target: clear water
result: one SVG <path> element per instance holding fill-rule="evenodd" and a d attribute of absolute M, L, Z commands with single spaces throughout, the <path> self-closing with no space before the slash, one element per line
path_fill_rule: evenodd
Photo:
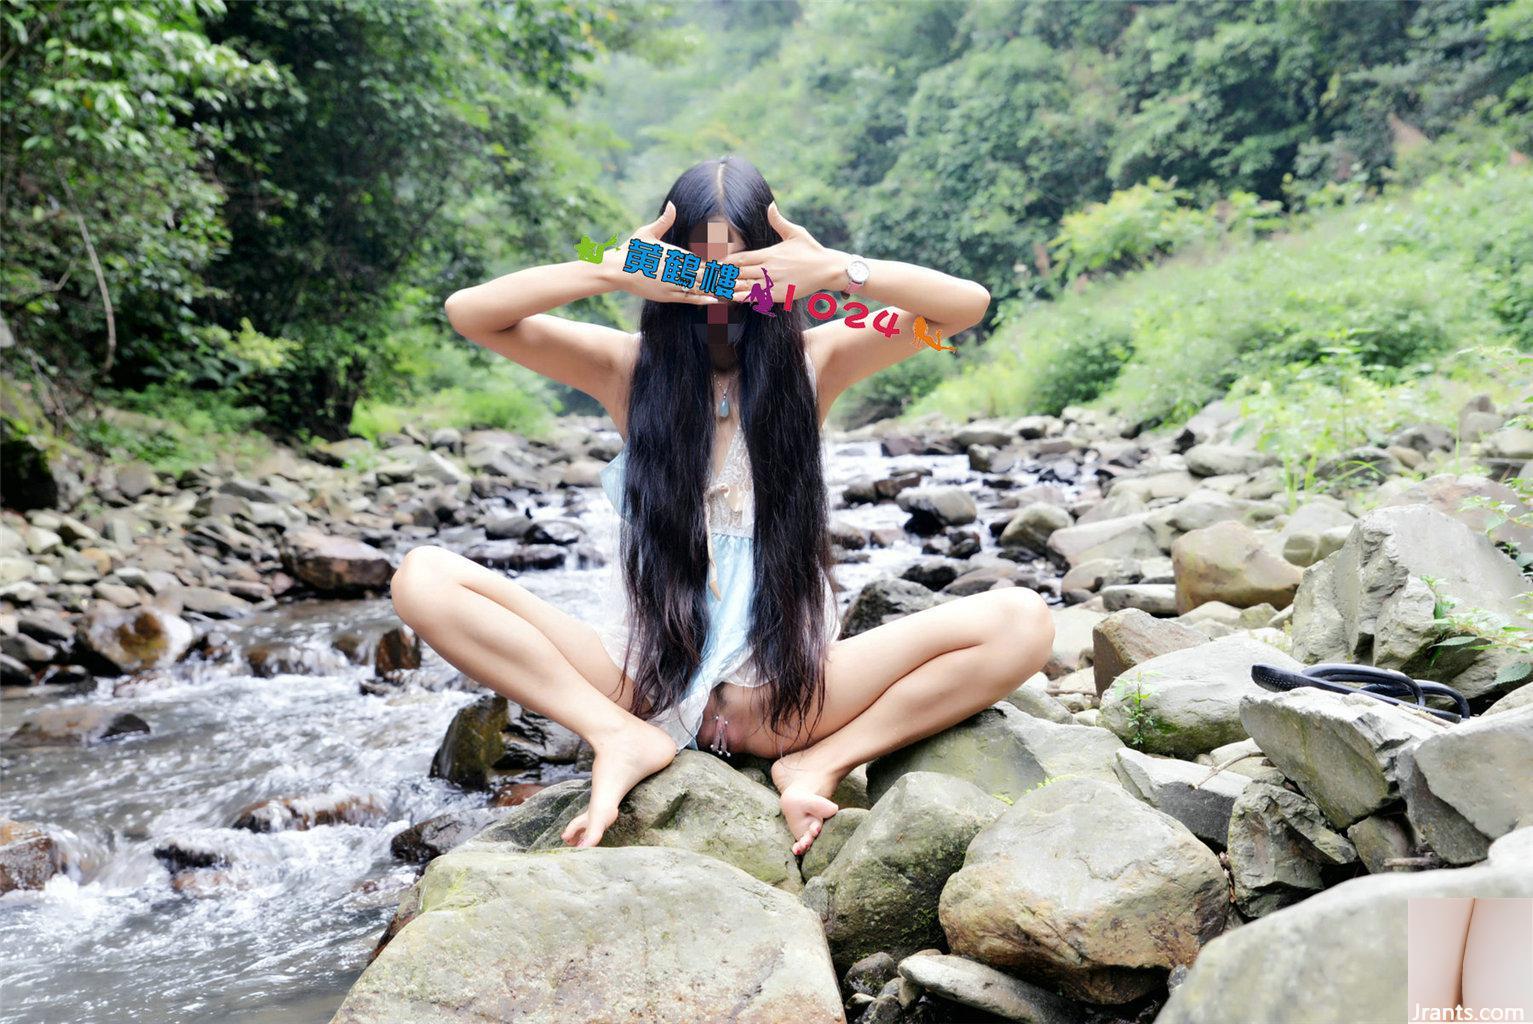
<path fill-rule="evenodd" d="M 237 647 L 275 640 L 296 643 L 329 659 L 323 673 L 259 678 L 226 666 L 184 664 L 127 686 L 101 679 L 91 693 L 58 689 L 7 697 L 0 706 L 0 737 L 37 708 L 79 703 L 103 704 L 135 713 L 150 724 L 152 733 L 90 748 L 0 749 L 0 815 L 42 824 L 65 837 L 81 872 L 52 879 L 43 890 L 0 896 L 0 1024 L 83 1024 L 224 1022 L 302 1024 L 327 1021 L 360 971 L 415 869 L 392 859 L 389 840 L 407 826 L 448 810 L 481 805 L 484 798 L 428 777 L 430 761 L 454 713 L 478 694 L 456 691 L 363 695 L 358 685 L 372 670 L 350 665 L 330 647 L 335 633 L 381 631 L 398 622 L 388 600 L 305 601 L 225 624 Z M 333 792 L 364 794 L 386 810 L 380 823 L 261 834 L 228 828 L 243 806 L 268 798 Z M 884 459 L 875 442 L 831 446 L 827 470 L 833 493 L 859 475 L 881 476 L 907 466 L 929 466 L 934 480 L 979 487 L 963 456 Z M 230 852 L 232 866 L 200 890 L 178 892 L 153 849 L 172 838 L 208 839 Z M 530 590 L 589 621 L 603 568 L 530 572 L 516 578 Z M 536 517 L 578 516 L 609 560 L 615 550 L 616 517 L 598 488 L 552 495 Z M 849 592 L 913 560 L 916 547 L 903 543 L 836 570 Z M 862 527 L 899 526 L 907 516 L 889 503 L 834 511 L 835 516 Z"/>

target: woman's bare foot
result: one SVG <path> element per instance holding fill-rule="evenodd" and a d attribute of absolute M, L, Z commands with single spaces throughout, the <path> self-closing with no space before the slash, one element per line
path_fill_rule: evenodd
<path fill-rule="evenodd" d="M 577 847 L 593 847 L 599 844 L 604 833 L 617 817 L 620 802 L 637 783 L 666 767 L 675 759 L 678 750 L 672 736 L 649 722 L 639 722 L 636 726 L 593 745 L 595 752 L 592 770 L 591 794 L 587 809 L 572 819 L 562 834 L 564 843 Z"/>
<path fill-rule="evenodd" d="M 812 765 L 801 751 L 783 756 L 773 763 L 770 774 L 779 793 L 781 811 L 795 840 L 792 850 L 796 856 L 806 852 L 822 829 L 824 821 L 838 812 L 839 806 L 829 799 L 842 779 L 841 774 Z"/>

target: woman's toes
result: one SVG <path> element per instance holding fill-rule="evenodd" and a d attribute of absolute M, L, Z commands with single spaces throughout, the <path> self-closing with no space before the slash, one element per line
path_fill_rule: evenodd
<path fill-rule="evenodd" d="M 587 826 L 588 812 L 582 812 L 571 820 L 562 833 L 562 840 L 570 846 L 576 843 L 581 833 Z"/>
<path fill-rule="evenodd" d="M 617 814 L 614 807 L 609 814 L 605 811 L 599 814 L 593 814 L 587 811 L 587 821 L 584 836 L 577 846 L 587 848 L 597 846 L 600 842 L 607 828 L 615 821 Z"/>

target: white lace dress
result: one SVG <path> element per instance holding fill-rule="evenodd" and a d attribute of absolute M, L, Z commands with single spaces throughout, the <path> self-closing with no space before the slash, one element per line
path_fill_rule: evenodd
<path fill-rule="evenodd" d="M 754 573 L 754 516 L 753 483 L 748 450 L 737 415 L 719 423 L 731 425 L 732 433 L 721 468 L 707 491 L 705 505 L 711 567 L 707 600 L 709 628 L 701 662 L 693 675 L 685 697 L 678 704 L 649 720 L 673 736 L 679 747 L 697 747 L 696 738 L 710 694 L 719 682 L 730 682 L 749 688 L 766 682 L 756 666 L 748 640 Z M 605 570 L 597 630 L 609 655 L 621 667 L 629 638 L 629 612 L 620 563 L 615 558 Z M 602 486 L 612 504 L 621 513 L 627 446 L 600 471 Z M 834 642 L 841 628 L 835 595 L 827 581 L 824 590 L 826 602 L 825 620 L 828 639 Z M 806 354 L 806 363 L 813 386 L 814 369 Z"/>

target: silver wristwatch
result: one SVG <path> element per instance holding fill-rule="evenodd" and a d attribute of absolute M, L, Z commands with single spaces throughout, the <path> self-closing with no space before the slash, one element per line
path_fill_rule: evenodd
<path fill-rule="evenodd" d="M 846 273 L 849 283 L 844 291 L 847 295 L 855 292 L 865 284 L 870 273 L 868 265 L 861 255 L 853 255 L 847 264 Z"/>

